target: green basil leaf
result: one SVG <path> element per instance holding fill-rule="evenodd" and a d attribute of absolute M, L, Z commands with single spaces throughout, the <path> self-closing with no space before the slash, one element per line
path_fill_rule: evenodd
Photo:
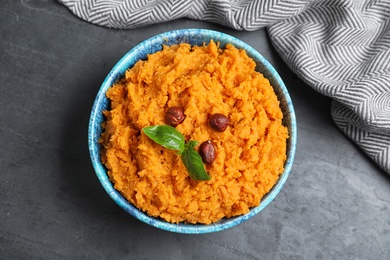
<path fill-rule="evenodd" d="M 166 125 L 158 125 L 156 126 L 152 126 L 144 127 L 142 130 L 148 137 L 154 141 L 167 149 L 179 151 L 179 155 L 180 154 L 184 151 L 185 145 L 185 140 L 183 135 L 177 130 L 174 127 Z"/>
<path fill-rule="evenodd" d="M 177 130 L 174 127 L 166 125 L 158 125 L 156 126 L 151 126 L 145 127 L 141 130 L 151 139 L 162 146 L 168 149 L 179 151 L 178 154 L 181 155 L 181 159 L 186 168 L 188 172 L 190 177 L 195 180 L 201 181 L 206 180 L 210 180 L 210 176 L 208 175 L 206 171 L 201 157 L 198 153 L 194 148 L 198 143 L 197 141 L 191 140 L 187 143 L 186 143 L 183 135 Z"/>
<path fill-rule="evenodd" d="M 185 149 L 181 155 L 181 159 L 186 168 L 188 172 L 190 177 L 195 180 L 202 181 L 206 180 L 210 180 L 210 176 L 208 175 L 206 171 L 201 157 L 196 150 L 192 149 L 196 146 L 197 142 L 195 141 L 191 141 L 187 144 Z"/>
<path fill-rule="evenodd" d="M 186 145 L 185 143 L 185 148 L 188 149 L 194 149 L 194 147 L 198 145 L 198 141 L 192 140 L 190 140 Z"/>

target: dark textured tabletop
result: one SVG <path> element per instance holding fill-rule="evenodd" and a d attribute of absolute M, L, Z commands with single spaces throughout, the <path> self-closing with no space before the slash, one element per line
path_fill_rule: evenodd
<path fill-rule="evenodd" d="M 279 57 L 268 40 L 266 30 L 249 32 L 237 31 L 211 23 L 183 19 L 132 30 L 118 30 L 99 27 L 78 19 L 67 8 L 52 0 L 6 0 L 0 2 L 0 106 L 0 142 L 2 146 L 0 153 L 0 259 L 309 259 L 390 259 L 390 178 L 336 128 L 330 116 L 330 99 L 317 93 L 295 76 Z M 224 231 L 202 235 L 184 235 L 172 233 L 148 226 L 129 215 L 112 201 L 100 185 L 90 162 L 87 144 L 87 132 L 89 116 L 94 99 L 103 80 L 117 61 L 136 44 L 156 34 L 179 28 L 203 28 L 217 30 L 234 36 L 253 46 L 278 70 L 290 93 L 295 107 L 298 126 L 298 145 L 294 164 L 287 182 L 275 200 L 256 216 L 240 225 Z"/>

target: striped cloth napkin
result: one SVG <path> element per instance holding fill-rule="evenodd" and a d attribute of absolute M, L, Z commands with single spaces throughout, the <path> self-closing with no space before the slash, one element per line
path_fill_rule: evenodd
<path fill-rule="evenodd" d="M 74 14 L 85 20 L 95 24 L 112 28 L 129 29 L 163 22 L 184 17 L 218 23 L 239 30 L 254 30 L 267 27 L 271 41 L 282 58 L 293 71 L 309 85 L 319 92 L 332 98 L 331 112 L 335 124 L 386 172 L 390 174 L 390 0 L 315 0 L 309 1 L 295 0 L 130 0 L 58 0 L 67 6 Z"/>

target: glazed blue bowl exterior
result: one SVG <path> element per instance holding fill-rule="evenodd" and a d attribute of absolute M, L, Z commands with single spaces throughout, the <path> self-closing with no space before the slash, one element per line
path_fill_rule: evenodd
<path fill-rule="evenodd" d="M 134 217 L 150 225 L 167 231 L 190 234 L 201 234 L 214 232 L 224 230 L 237 225 L 247 220 L 262 211 L 276 196 L 279 193 L 287 179 L 293 163 L 296 147 L 297 134 L 295 113 L 290 96 L 282 80 L 276 71 L 268 61 L 254 49 L 242 41 L 229 35 L 216 31 L 201 29 L 185 29 L 167 32 L 153 37 L 141 43 L 136 46 L 123 56 L 110 72 L 102 84 L 95 99 L 90 117 L 88 133 L 88 142 L 90 155 L 94 169 L 99 180 L 108 194 L 117 204 Z M 287 159 L 285 163 L 285 169 L 278 181 L 271 191 L 262 198 L 260 205 L 251 209 L 249 213 L 239 216 L 221 220 L 216 223 L 208 225 L 198 224 L 187 224 L 183 223 L 175 224 L 169 223 L 161 219 L 151 217 L 139 210 L 125 199 L 119 192 L 115 190 L 107 174 L 107 170 L 101 161 L 100 154 L 100 146 L 98 142 L 100 136 L 102 132 L 101 124 L 105 120 L 101 111 L 109 109 L 109 101 L 106 97 L 106 90 L 124 75 L 125 71 L 131 67 L 139 60 L 146 60 L 148 54 L 154 53 L 161 50 L 163 45 L 171 45 L 185 42 L 194 45 L 201 45 L 209 43 L 212 38 L 215 42 L 219 42 L 222 48 L 228 43 L 232 44 L 238 48 L 245 49 L 248 55 L 253 58 L 257 65 L 256 70 L 260 72 L 268 79 L 273 87 L 280 101 L 281 108 L 284 114 L 283 124 L 288 127 L 289 132 L 289 136 L 287 147 Z"/>

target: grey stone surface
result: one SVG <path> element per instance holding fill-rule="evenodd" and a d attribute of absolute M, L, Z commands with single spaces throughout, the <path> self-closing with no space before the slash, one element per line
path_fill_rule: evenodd
<path fill-rule="evenodd" d="M 0 259 L 308 259 L 390 259 L 390 178 L 381 170 L 336 128 L 329 115 L 330 100 L 314 91 L 294 75 L 274 51 L 265 30 L 251 32 L 235 31 L 228 28 L 200 21 L 180 20 L 132 30 L 117 30 L 99 27 L 80 20 L 55 1 L 43 0 L 6 0 L 0 2 L 0 106 L 0 142 L 2 146 L 0 153 Z M 280 73 L 290 92 L 295 106 L 298 123 L 298 144 L 295 162 L 289 179 L 279 195 L 263 212 L 248 221 L 232 229 L 205 235 L 181 235 L 160 230 L 146 225 L 128 215 L 111 200 L 100 185 L 91 166 L 87 146 L 87 127 L 90 110 L 97 91 L 106 75 L 121 56 L 138 43 L 158 33 L 181 28 L 206 28 L 218 30 L 235 36 L 249 43 L 271 62 Z"/>

